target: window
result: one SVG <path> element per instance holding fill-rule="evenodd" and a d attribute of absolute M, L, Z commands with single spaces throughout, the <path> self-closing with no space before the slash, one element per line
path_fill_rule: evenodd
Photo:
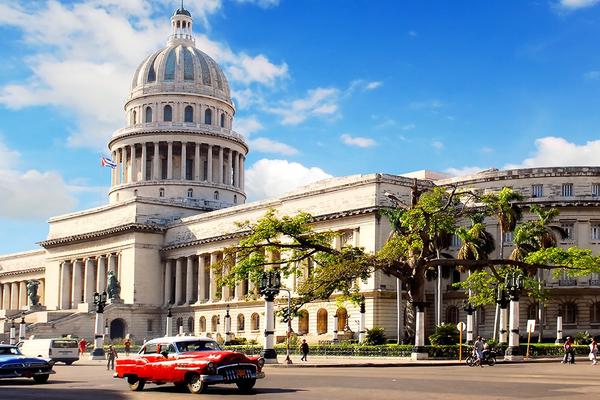
<path fill-rule="evenodd" d="M 154 354 L 158 353 L 158 344 L 154 343 L 150 344 L 148 344 L 144 347 L 143 352 L 145 354 Z"/>
<path fill-rule="evenodd" d="M 574 303 L 565 303 L 560 306 L 560 311 L 562 315 L 564 324 L 575 324 L 577 321 L 577 305 Z"/>
<path fill-rule="evenodd" d="M 564 197 L 569 197 L 573 196 L 573 184 L 571 183 L 564 183 L 566 184 L 562 184 L 562 186 L 561 195 Z"/>
<path fill-rule="evenodd" d="M 168 122 L 172 121 L 172 108 L 170 105 L 166 105 L 164 108 L 164 112 L 163 119 L 164 121 Z"/>
<path fill-rule="evenodd" d="M 200 332 L 206 332 L 206 319 L 203 315 L 199 320 L 199 328 Z"/>
<path fill-rule="evenodd" d="M 150 319 L 148 319 L 147 322 L 147 332 L 153 332 L 153 330 L 154 320 Z"/>
<path fill-rule="evenodd" d="M 234 195 L 233 198 L 233 203 L 236 204 L 237 204 L 237 195 Z"/>
<path fill-rule="evenodd" d="M 258 314 L 257 313 L 253 313 L 251 317 L 251 330 L 256 331 L 258 331 L 260 328 L 260 318 Z"/>
<path fill-rule="evenodd" d="M 527 309 L 527 319 L 530 320 L 537 320 L 538 314 L 538 307 L 536 303 L 533 303 L 529 305 Z"/>
<path fill-rule="evenodd" d="M 187 325 L 188 333 L 193 333 L 194 331 L 194 322 L 193 317 L 189 317 L 187 321 Z"/>
<path fill-rule="evenodd" d="M 486 312 L 485 307 L 481 307 L 478 311 L 477 309 L 478 324 L 481 325 L 485 325 L 486 321 Z"/>
<path fill-rule="evenodd" d="M 193 122 L 193 111 L 194 111 L 192 106 L 189 105 L 185 107 L 184 114 L 184 122 Z"/>
<path fill-rule="evenodd" d="M 189 81 L 193 81 L 194 79 L 194 68 L 193 59 L 191 51 L 187 48 L 185 48 L 183 52 L 184 70 L 184 80 Z"/>
<path fill-rule="evenodd" d="M 338 331 L 345 331 L 348 324 L 348 314 L 346 309 L 344 308 L 339 308 L 336 313 L 338 317 L 338 328 L 337 326 Z"/>
<path fill-rule="evenodd" d="M 327 311 L 324 309 L 319 309 L 317 313 L 317 334 L 321 335 L 327 333 L 328 327 L 328 320 L 327 322 L 328 315 Z"/>
<path fill-rule="evenodd" d="M 600 241 L 600 225 L 599 223 L 595 223 L 591 225 L 591 240 L 596 241 Z"/>
<path fill-rule="evenodd" d="M 136 197 L 138 196 L 138 189 L 134 189 L 134 194 L 133 192 L 135 198 Z"/>
<path fill-rule="evenodd" d="M 531 191 L 532 193 L 532 197 L 543 197 L 543 185 L 541 184 L 533 184 L 532 187 Z"/>
<path fill-rule="evenodd" d="M 137 112 L 134 110 L 133 109 L 132 116 L 132 123 L 133 125 L 137 124 Z"/>
<path fill-rule="evenodd" d="M 215 200 L 219 200 L 219 192 L 217 191 L 216 190 L 213 194 L 213 199 Z"/>
<path fill-rule="evenodd" d="M 150 107 L 146 107 L 145 114 L 145 122 L 147 123 L 151 123 L 152 121 L 152 108 Z"/>
<path fill-rule="evenodd" d="M 513 243 L 513 233 L 511 230 L 510 232 L 506 232 L 503 234 L 504 240 L 504 244 L 507 245 L 507 244 L 509 245 Z"/>
<path fill-rule="evenodd" d="M 574 223 L 561 223 L 561 227 L 564 231 L 565 235 L 564 241 L 573 241 L 574 239 Z"/>
<path fill-rule="evenodd" d="M 220 125 L 223 129 L 225 126 L 225 114 L 223 114 L 225 113 L 221 114 L 220 121 Z"/>
<path fill-rule="evenodd" d="M 219 324 L 220 326 L 219 316 L 215 315 L 211 318 L 211 331 L 214 332 L 218 332 Z"/>
<path fill-rule="evenodd" d="M 237 318 L 237 331 L 240 332 L 244 331 L 245 329 L 245 318 L 243 314 L 239 314 Z"/>
<path fill-rule="evenodd" d="M 165 65 L 164 80 L 168 81 L 169 80 L 174 80 L 175 74 L 175 68 L 176 58 L 175 49 L 172 49 L 167 56 L 167 59 Z"/>
<path fill-rule="evenodd" d="M 193 189 L 188 189 L 187 193 L 187 197 L 189 198 L 193 198 Z"/>
<path fill-rule="evenodd" d="M 446 317 L 446 321 L 449 323 L 453 324 L 457 324 L 459 321 L 459 312 L 458 307 L 454 306 L 450 306 L 447 308 Z"/>
<path fill-rule="evenodd" d="M 451 238 L 451 246 L 449 247 L 455 248 L 459 248 L 461 245 L 461 240 L 459 236 L 455 234 L 453 234 Z"/>
<path fill-rule="evenodd" d="M 165 196 L 165 192 L 164 188 L 160 188 L 159 191 L 159 197 L 163 197 Z"/>
<path fill-rule="evenodd" d="M 212 111 L 209 109 L 208 108 L 205 112 L 205 116 L 204 121 L 205 124 L 210 125 L 212 124 Z"/>
<path fill-rule="evenodd" d="M 594 197 L 600 197 L 600 183 L 593 183 L 591 186 L 591 195 Z"/>
<path fill-rule="evenodd" d="M 600 323 L 600 304 L 599 302 L 595 302 L 590 305 L 590 322 L 595 323 Z"/>
<path fill-rule="evenodd" d="M 308 333 L 309 329 L 309 316 L 308 311 L 304 310 L 300 310 L 298 314 L 298 334 L 300 335 L 304 335 Z"/>

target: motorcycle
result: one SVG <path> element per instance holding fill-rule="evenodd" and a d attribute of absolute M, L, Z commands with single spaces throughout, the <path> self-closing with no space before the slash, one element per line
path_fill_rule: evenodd
<path fill-rule="evenodd" d="M 483 365 L 494 366 L 496 363 L 496 352 L 492 350 L 484 350 L 482 354 L 482 363 Z M 471 353 L 466 359 L 466 364 L 470 367 L 471 367 L 475 366 L 477 361 L 477 357 L 475 354 Z"/>

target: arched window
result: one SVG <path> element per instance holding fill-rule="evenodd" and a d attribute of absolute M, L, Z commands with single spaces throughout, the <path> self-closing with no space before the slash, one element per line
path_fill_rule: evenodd
<path fill-rule="evenodd" d="M 189 105 L 185 107 L 184 114 L 184 122 L 193 122 L 193 115 L 194 111 L 192 106 Z"/>
<path fill-rule="evenodd" d="M 208 110 L 205 110 L 204 123 L 208 125 L 211 125 L 212 123 L 212 112 L 210 109 L 206 109 Z"/>
<path fill-rule="evenodd" d="M 167 56 L 167 59 L 165 65 L 164 80 L 174 80 L 175 74 L 175 70 L 176 58 L 175 49 L 172 49 Z"/>
<path fill-rule="evenodd" d="M 183 54 L 184 68 L 184 80 L 189 81 L 193 81 L 194 79 L 194 70 L 193 57 L 191 52 L 188 48 L 184 48 Z"/>
<path fill-rule="evenodd" d="M 309 316 L 308 311 L 304 310 L 300 310 L 298 314 L 298 334 L 303 335 L 307 334 L 309 330 Z"/>
<path fill-rule="evenodd" d="M 138 196 L 138 189 L 134 189 L 134 194 L 133 192 L 135 198 L 136 197 Z"/>
<path fill-rule="evenodd" d="M 218 191 L 214 191 L 214 192 L 213 196 L 214 200 L 219 200 L 219 193 Z"/>
<path fill-rule="evenodd" d="M 222 113 L 220 119 L 220 125 L 223 129 L 225 126 L 225 115 L 226 114 Z"/>
<path fill-rule="evenodd" d="M 218 332 L 219 318 L 217 315 L 214 315 L 211 320 L 211 331 L 214 332 Z"/>
<path fill-rule="evenodd" d="M 176 321 L 177 333 L 177 334 L 179 333 L 181 328 L 179 327 L 183 327 L 183 319 L 182 317 L 178 317 Z"/>
<path fill-rule="evenodd" d="M 134 109 L 132 112 L 132 123 L 133 125 L 137 124 L 137 113 Z"/>
<path fill-rule="evenodd" d="M 600 304 L 599 302 L 595 302 L 590 305 L 590 322 L 595 323 L 600 323 Z"/>
<path fill-rule="evenodd" d="M 191 189 L 188 189 L 187 193 L 187 197 L 189 198 L 193 198 L 193 189 L 189 188 Z"/>
<path fill-rule="evenodd" d="M 146 107 L 145 112 L 145 122 L 147 123 L 151 123 L 152 121 L 153 116 L 152 115 L 152 108 L 150 107 Z"/>
<path fill-rule="evenodd" d="M 459 322 L 459 312 L 458 307 L 454 306 L 450 306 L 447 308 L 446 315 L 446 319 L 447 323 L 456 324 Z"/>
<path fill-rule="evenodd" d="M 575 303 L 569 302 L 571 303 L 566 303 L 561 305 L 560 307 L 560 311 L 563 318 L 563 324 L 576 324 L 577 322 L 577 313 L 578 311 L 577 306 Z"/>
<path fill-rule="evenodd" d="M 258 313 L 253 313 L 251 317 L 251 330 L 254 331 L 258 331 L 260 328 L 260 318 Z"/>
<path fill-rule="evenodd" d="M 527 319 L 530 320 L 536 320 L 537 318 L 538 308 L 536 303 L 531 303 L 533 304 L 529 304 L 527 308 Z"/>
<path fill-rule="evenodd" d="M 234 195 L 233 199 L 233 203 L 236 204 L 237 204 L 237 195 Z"/>
<path fill-rule="evenodd" d="M 166 105 L 164 108 L 164 115 L 163 120 L 168 122 L 172 121 L 172 108 L 170 105 Z"/>
<path fill-rule="evenodd" d="M 328 320 L 327 322 L 328 315 L 327 311 L 324 309 L 319 309 L 317 313 L 317 333 L 319 334 L 323 334 L 327 333 L 328 327 Z"/>
<path fill-rule="evenodd" d="M 189 317 L 187 321 L 187 327 L 188 333 L 193 333 L 194 331 L 194 321 L 193 317 Z"/>
<path fill-rule="evenodd" d="M 238 314 L 237 319 L 237 331 L 240 332 L 244 331 L 245 329 L 245 318 L 243 314 Z"/>
<path fill-rule="evenodd" d="M 337 326 L 338 331 L 345 331 L 347 325 L 347 321 L 348 317 L 347 310 L 344 308 L 340 308 L 337 310 L 338 322 L 338 328 Z"/>
<path fill-rule="evenodd" d="M 160 188 L 159 191 L 159 197 L 164 197 L 165 195 L 165 190 L 164 188 Z"/>
<path fill-rule="evenodd" d="M 203 315 L 199 320 L 199 331 L 202 332 L 206 332 L 206 319 Z"/>

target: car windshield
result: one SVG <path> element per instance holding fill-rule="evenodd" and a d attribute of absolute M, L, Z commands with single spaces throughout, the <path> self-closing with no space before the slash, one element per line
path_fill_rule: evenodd
<path fill-rule="evenodd" d="M 180 353 L 200 351 L 209 351 L 222 350 L 217 342 L 209 340 L 198 340 L 196 341 L 187 341 L 177 342 L 176 345 Z"/>
<path fill-rule="evenodd" d="M 0 347 L 0 356 L 5 355 L 21 355 L 20 351 L 15 347 Z"/>

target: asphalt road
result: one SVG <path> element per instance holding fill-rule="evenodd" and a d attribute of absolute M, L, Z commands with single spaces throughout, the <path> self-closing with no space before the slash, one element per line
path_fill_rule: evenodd
<path fill-rule="evenodd" d="M 459 366 L 450 367 L 338 368 L 266 368 L 267 378 L 258 382 L 253 393 L 246 395 L 240 394 L 234 386 L 214 386 L 197 398 L 212 399 L 315 399 L 319 400 L 338 399 L 350 400 L 357 399 L 512 399 L 597 399 L 600 388 L 600 366 L 591 366 L 587 362 L 574 365 L 548 364 L 534 364 L 500 365 L 483 368 Z M 177 391 L 173 385 L 147 385 L 143 392 L 135 393 L 129 391 L 125 382 L 114 378 L 103 366 L 89 362 L 65 366 L 55 366 L 56 373 L 46 385 L 36 385 L 30 380 L 0 380 L 0 400 L 41 400 L 79 400 L 162 399 L 195 398 L 190 393 Z"/>

